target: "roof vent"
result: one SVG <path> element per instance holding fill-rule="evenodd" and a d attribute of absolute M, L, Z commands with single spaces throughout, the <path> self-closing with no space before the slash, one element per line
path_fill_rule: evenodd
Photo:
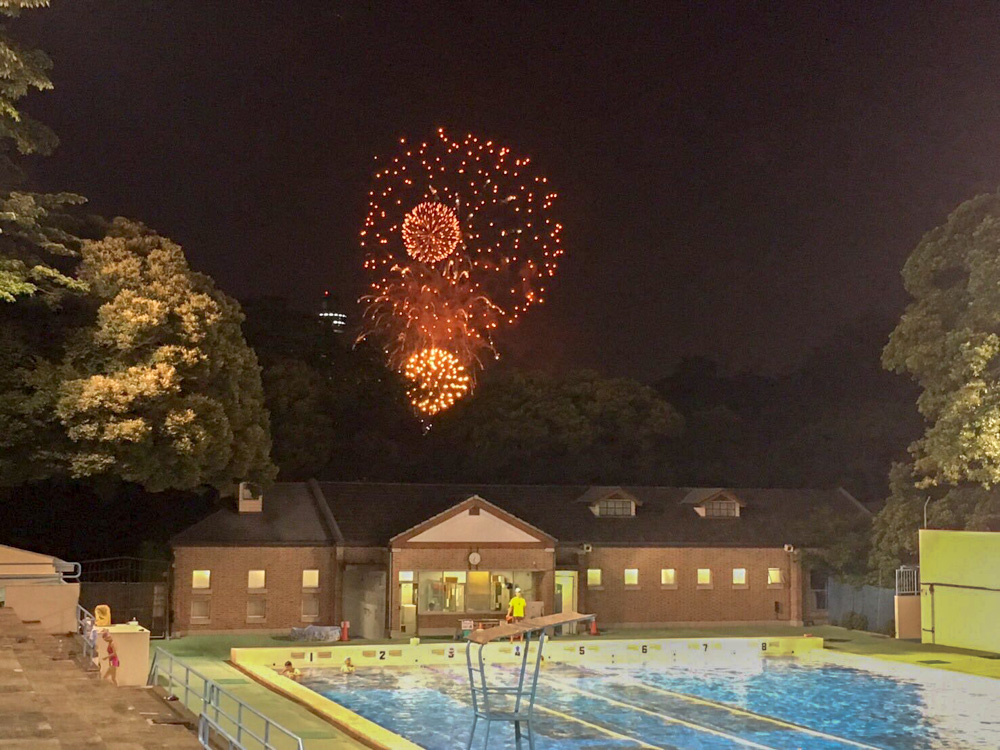
<path fill-rule="evenodd" d="M 238 507 L 239 513 L 258 513 L 262 512 L 262 491 L 258 485 L 248 482 L 242 482 L 239 484 L 238 501 Z"/>

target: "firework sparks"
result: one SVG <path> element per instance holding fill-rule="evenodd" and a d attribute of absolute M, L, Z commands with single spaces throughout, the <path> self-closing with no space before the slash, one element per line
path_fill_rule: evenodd
<path fill-rule="evenodd" d="M 409 255 L 418 261 L 429 264 L 438 262 L 448 257 L 455 249 L 461 240 L 461 227 L 455 212 L 443 204 L 435 202 L 424 202 L 413 208 L 404 218 L 401 231 L 402 240 Z"/>
<path fill-rule="evenodd" d="M 429 141 L 411 145 L 402 138 L 397 155 L 381 161 L 370 191 L 368 211 L 360 237 L 371 291 L 361 299 L 366 306 L 360 339 L 375 338 L 384 346 L 389 362 L 416 384 L 410 400 L 421 414 L 436 414 L 472 388 L 474 370 L 483 366 L 483 353 L 496 354 L 494 334 L 501 326 L 513 324 L 531 306 L 543 303 L 547 283 L 554 275 L 562 252 L 562 226 L 551 216 L 556 194 L 528 157 L 514 155 L 510 148 L 471 135 L 455 140 L 441 129 Z M 461 394 L 437 387 L 412 368 L 430 366 L 432 351 L 437 364 L 443 363 L 446 354 L 461 371 Z"/>
<path fill-rule="evenodd" d="M 456 356 L 450 352 L 439 348 L 429 348 L 417 352 L 410 356 L 403 368 L 403 374 L 408 381 L 407 394 L 415 409 L 422 414 L 432 416 L 451 407 L 454 403 L 469 392 L 471 385 L 471 378 Z"/>

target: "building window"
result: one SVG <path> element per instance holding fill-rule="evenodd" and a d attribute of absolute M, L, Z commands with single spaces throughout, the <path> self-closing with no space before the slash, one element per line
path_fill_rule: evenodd
<path fill-rule="evenodd" d="M 449 613 L 486 613 L 505 612 L 516 588 L 520 588 L 525 599 L 531 600 L 533 596 L 533 574 L 529 571 L 417 571 L 417 602 L 420 614 Z M 400 571 L 401 597 L 410 596 L 406 587 L 412 587 L 412 583 L 401 579 L 402 575 L 411 571 Z"/>
<path fill-rule="evenodd" d="M 248 589 L 265 589 L 266 575 L 265 570 L 248 570 L 248 581 L 247 585 Z"/>
<path fill-rule="evenodd" d="M 198 597 L 191 600 L 191 622 L 206 622 L 210 620 L 211 610 L 210 598 Z"/>
<path fill-rule="evenodd" d="M 747 568 L 734 568 L 732 572 L 732 583 L 735 588 L 747 588 Z"/>
<path fill-rule="evenodd" d="M 780 587 L 783 583 L 782 572 L 780 568 L 768 568 L 767 580 L 768 586 Z"/>
<path fill-rule="evenodd" d="M 629 517 L 634 516 L 634 501 L 626 499 L 606 499 L 598 502 L 597 509 L 597 515 L 601 517 L 609 516 L 612 517 Z"/>
<path fill-rule="evenodd" d="M 626 586 L 634 587 L 638 586 L 639 571 L 635 568 L 626 568 L 624 571 L 624 582 Z"/>
<path fill-rule="evenodd" d="M 320 614 L 320 605 L 319 596 L 315 594 L 305 594 L 302 599 L 302 620 L 314 620 L 319 618 Z"/>
<path fill-rule="evenodd" d="M 587 569 L 587 583 L 588 587 L 602 587 L 602 569 Z"/>
<path fill-rule="evenodd" d="M 319 587 L 319 569 L 306 569 L 302 571 L 302 587 L 305 589 L 314 589 Z"/>
<path fill-rule="evenodd" d="M 191 587 L 194 589 L 209 589 L 211 581 L 211 570 L 194 570 L 192 573 L 192 580 Z"/>
<path fill-rule="evenodd" d="M 738 503 L 730 499 L 717 499 L 709 501 L 704 505 L 705 511 L 705 517 L 719 518 L 726 517 L 738 517 L 739 513 Z"/>
<path fill-rule="evenodd" d="M 414 571 L 398 571 L 398 581 L 401 582 L 412 583 L 414 580 Z"/>
<path fill-rule="evenodd" d="M 661 586 L 663 587 L 676 588 L 676 570 L 672 568 L 661 569 Z"/>
<path fill-rule="evenodd" d="M 247 602 L 247 621 L 260 621 L 265 619 L 266 615 L 266 599 L 262 597 L 250 597 Z"/>
<path fill-rule="evenodd" d="M 697 586 L 700 588 L 712 588 L 712 580 L 711 569 L 703 568 L 699 568 L 697 571 Z"/>

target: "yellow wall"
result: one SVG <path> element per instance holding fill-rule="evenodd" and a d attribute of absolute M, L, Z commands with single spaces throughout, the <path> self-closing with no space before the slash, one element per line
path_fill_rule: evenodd
<path fill-rule="evenodd" d="M 920 550 L 921 607 L 922 642 L 1000 653 L 1000 532 L 921 530 L 919 536 Z"/>

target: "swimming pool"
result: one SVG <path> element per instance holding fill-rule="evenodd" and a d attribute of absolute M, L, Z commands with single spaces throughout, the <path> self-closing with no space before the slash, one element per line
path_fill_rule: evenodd
<path fill-rule="evenodd" d="M 747 747 L 768 750 L 845 750 L 849 748 L 878 748 L 882 750 L 1000 749 L 1000 681 L 904 665 L 879 665 L 867 659 L 819 656 L 809 659 L 763 657 L 715 663 L 601 667 L 552 665 L 541 670 L 534 723 L 537 750 L 595 750 L 599 748 L 661 748 L 665 750 L 724 750 Z M 464 748 L 472 722 L 466 670 L 449 665 L 360 670 L 351 676 L 332 669 L 306 670 L 303 685 L 429 750 Z M 489 748 L 514 748 L 513 729 L 508 725 L 493 725 Z M 494 667 L 500 679 L 514 679 L 512 667 Z M 479 725 L 476 746 L 482 747 L 484 729 Z"/>

